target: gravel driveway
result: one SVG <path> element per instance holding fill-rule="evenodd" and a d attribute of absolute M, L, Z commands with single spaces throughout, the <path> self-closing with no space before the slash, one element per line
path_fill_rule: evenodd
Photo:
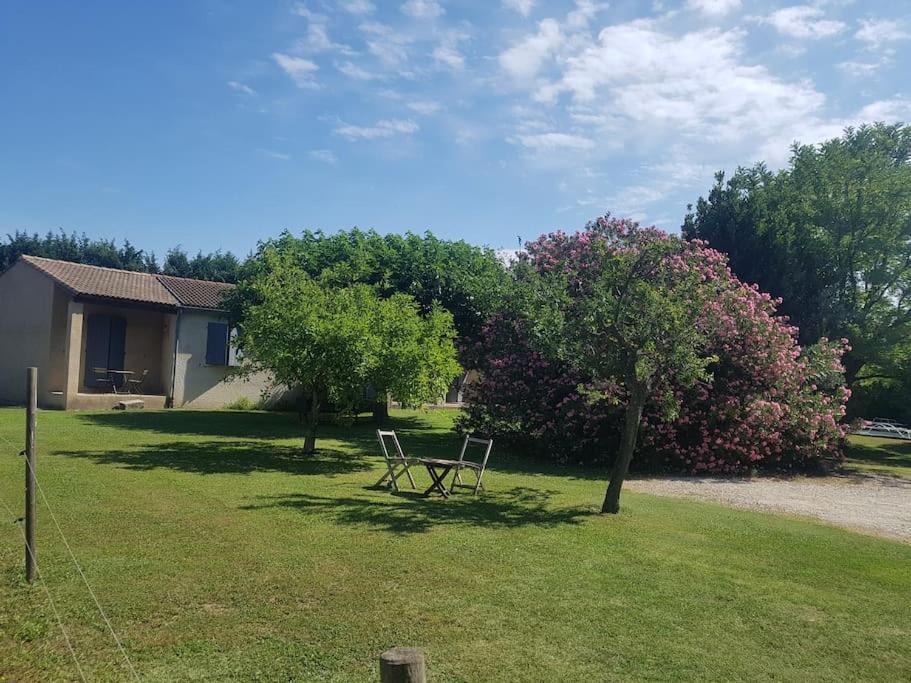
<path fill-rule="evenodd" d="M 879 536 L 885 536 L 911 542 L 911 481 L 891 477 L 871 475 L 850 475 L 819 478 L 778 478 L 756 477 L 748 479 L 698 478 L 665 478 L 631 479 L 625 484 L 631 489 L 647 493 L 712 501 L 735 507 L 781 512 L 816 518 L 832 524 Z"/>

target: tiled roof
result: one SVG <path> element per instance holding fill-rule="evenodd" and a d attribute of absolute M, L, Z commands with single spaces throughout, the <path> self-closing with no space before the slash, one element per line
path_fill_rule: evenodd
<path fill-rule="evenodd" d="M 167 306 L 177 308 L 184 306 L 193 308 L 220 309 L 222 295 L 234 286 L 229 284 L 128 271 L 24 255 L 20 259 L 31 265 L 76 295 L 128 301 Z"/>
<path fill-rule="evenodd" d="M 234 288 L 231 284 L 163 275 L 158 275 L 159 281 L 177 298 L 181 305 L 194 308 L 217 309 L 222 308 L 224 296 Z"/>

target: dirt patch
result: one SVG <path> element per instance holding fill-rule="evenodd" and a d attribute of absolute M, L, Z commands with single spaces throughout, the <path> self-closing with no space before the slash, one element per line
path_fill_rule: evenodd
<path fill-rule="evenodd" d="M 705 477 L 697 478 L 653 478 L 631 479 L 627 483 L 630 489 L 651 494 L 673 496 L 717 502 L 735 507 L 772 511 L 816 518 L 836 525 L 875 535 L 885 536 L 911 542 L 911 480 L 875 475 L 850 475 L 819 478 L 800 477 L 796 478 L 759 477 L 734 479 Z"/>

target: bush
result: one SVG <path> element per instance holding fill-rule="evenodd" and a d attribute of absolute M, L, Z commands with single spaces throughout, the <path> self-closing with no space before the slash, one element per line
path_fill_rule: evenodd
<path fill-rule="evenodd" d="M 634 468 L 686 473 L 740 473 L 758 469 L 782 471 L 811 471 L 841 460 L 846 430 L 840 423 L 850 392 L 844 387 L 841 357 L 848 345 L 825 340 L 804 349 L 797 344 L 796 329 L 775 313 L 779 302 L 736 279 L 726 266 L 726 256 L 694 241 L 695 257 L 681 263 L 681 268 L 698 268 L 705 278 L 716 278 L 720 295 L 706 306 L 700 323 L 710 334 L 711 377 L 685 390 L 676 385 L 673 376 L 663 378 L 643 416 Z M 584 373 L 569 371 L 569 365 L 534 345 L 535 310 L 526 304 L 490 318 L 479 341 L 465 352 L 481 375 L 481 381 L 470 388 L 469 405 L 459 428 L 491 434 L 558 462 L 601 463 L 612 462 L 619 428 L 620 406 L 626 401 L 619 384 L 605 382 L 595 385 Z M 580 282 L 607 265 L 596 224 L 572 236 L 557 232 L 537 239 L 516 268 L 517 275 L 557 271 Z M 668 418 L 665 396 L 674 395 L 677 407 Z"/>
<path fill-rule="evenodd" d="M 225 406 L 226 410 L 244 411 L 259 410 L 265 409 L 262 401 L 254 401 L 246 397 L 240 397 Z"/>

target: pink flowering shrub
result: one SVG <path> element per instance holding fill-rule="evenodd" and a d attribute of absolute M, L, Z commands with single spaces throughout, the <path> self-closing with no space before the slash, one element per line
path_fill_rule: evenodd
<path fill-rule="evenodd" d="M 841 359 L 848 342 L 835 343 L 825 340 L 803 350 L 797 343 L 796 329 L 774 313 L 779 302 L 736 279 L 728 268 L 726 256 L 697 241 L 691 241 L 683 257 L 674 255 L 674 269 L 698 269 L 700 280 L 712 282 L 718 294 L 704 309 L 700 324 L 710 337 L 711 377 L 688 388 L 679 387 L 672 376 L 663 378 L 642 418 L 634 468 L 689 473 L 733 474 L 758 469 L 782 471 L 813 471 L 841 460 L 846 429 L 840 423 L 850 391 L 844 386 Z M 604 463 L 612 460 L 616 447 L 624 398 L 621 384 L 597 384 L 535 345 L 533 310 L 521 310 L 497 314 L 487 322 L 480 341 L 465 351 L 467 358 L 480 372 L 482 380 L 471 389 L 470 404 L 460 424 L 463 429 L 498 435 L 544 456 L 564 462 Z M 607 232 L 634 229 L 634 223 L 605 218 L 572 235 L 559 232 L 546 235 L 531 243 L 516 270 L 519 278 L 554 272 L 561 273 L 584 288 L 587 276 L 609 266 L 610 250 L 603 247 Z M 661 234 L 655 229 L 639 230 L 642 240 Z M 674 395 L 677 410 L 667 411 L 665 396 Z"/>

